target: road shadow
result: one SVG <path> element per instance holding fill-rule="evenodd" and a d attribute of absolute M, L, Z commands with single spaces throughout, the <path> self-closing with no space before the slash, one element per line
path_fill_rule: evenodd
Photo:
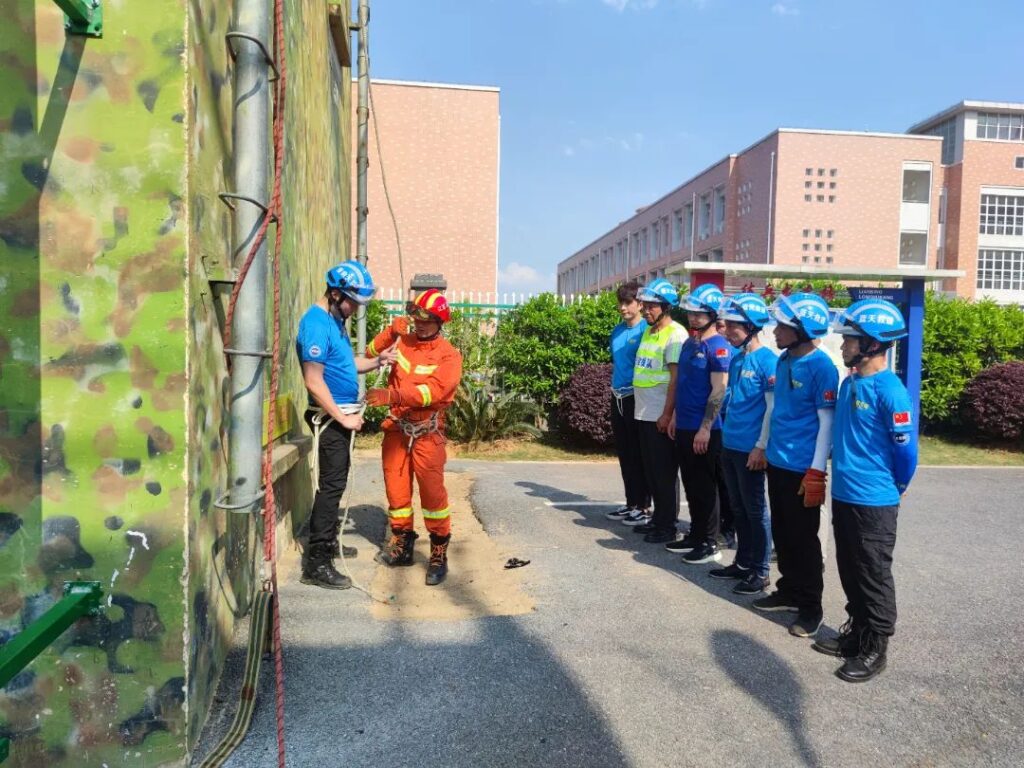
<path fill-rule="evenodd" d="M 791 666 L 768 646 L 740 632 L 729 630 L 717 630 L 712 635 L 710 641 L 712 655 L 717 665 L 744 693 L 781 723 L 789 733 L 802 765 L 816 768 L 822 764 L 807 734 L 807 725 L 803 713 L 807 704 L 807 697 Z"/>

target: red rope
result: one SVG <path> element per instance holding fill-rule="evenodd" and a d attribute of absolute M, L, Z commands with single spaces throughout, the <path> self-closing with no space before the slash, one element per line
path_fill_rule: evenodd
<path fill-rule="evenodd" d="M 280 304 L 281 300 L 280 271 L 283 225 L 282 186 L 284 151 L 284 115 L 287 73 L 283 13 L 283 0 L 274 0 L 274 49 L 279 76 L 276 82 L 273 97 L 273 129 L 274 173 L 272 197 L 266 213 L 232 290 L 226 315 L 225 347 L 231 347 L 231 328 L 239 293 L 259 248 L 264 244 L 270 220 L 276 218 L 275 245 L 272 256 L 273 304 L 273 336 L 269 396 L 268 437 L 262 463 L 262 479 L 265 490 L 263 513 L 263 556 L 270 573 L 269 583 L 263 587 L 272 590 L 272 634 L 275 674 L 275 710 L 279 768 L 286 768 L 284 721 L 285 699 L 280 614 L 276 562 L 276 502 L 273 484 L 272 467 L 273 436 L 276 429 L 276 404 L 279 388 L 280 348 Z"/>

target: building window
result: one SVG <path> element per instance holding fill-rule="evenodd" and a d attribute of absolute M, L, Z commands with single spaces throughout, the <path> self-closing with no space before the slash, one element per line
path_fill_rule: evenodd
<path fill-rule="evenodd" d="M 660 254 L 660 233 L 659 224 L 656 222 L 650 226 L 650 232 L 648 258 L 650 260 L 656 259 Z"/>
<path fill-rule="evenodd" d="M 919 170 L 904 168 L 903 173 L 903 182 L 902 201 L 906 203 L 929 203 L 930 199 L 931 170 Z"/>
<path fill-rule="evenodd" d="M 824 202 L 824 195 L 819 194 L 819 195 L 816 196 L 817 201 L 820 202 Z"/>
<path fill-rule="evenodd" d="M 821 250 L 821 244 L 819 243 L 815 243 L 814 246 L 814 250 L 820 252 Z"/>
<path fill-rule="evenodd" d="M 707 193 L 700 196 L 699 203 L 699 211 L 698 236 L 701 241 L 710 237 L 711 227 L 712 207 L 711 194 Z"/>
<path fill-rule="evenodd" d="M 830 230 L 832 229 L 828 230 L 827 231 L 827 238 L 832 238 L 834 234 L 834 230 Z"/>
<path fill-rule="evenodd" d="M 820 178 L 820 176 L 824 176 L 825 172 L 825 168 L 818 168 L 817 170 L 817 174 Z"/>
<path fill-rule="evenodd" d="M 942 139 L 941 162 L 945 165 L 949 165 L 953 163 L 956 154 L 957 136 L 957 118 L 953 117 L 925 131 L 926 135 L 940 136 Z"/>
<path fill-rule="evenodd" d="M 803 229 L 802 234 L 803 237 L 805 238 L 809 237 L 810 233 L 810 229 Z"/>
<path fill-rule="evenodd" d="M 824 189 L 825 187 L 825 183 L 824 181 L 821 181 L 817 182 L 817 188 L 820 189 Z"/>
<path fill-rule="evenodd" d="M 802 263 L 808 263 L 809 261 L 809 257 L 808 255 L 804 255 L 803 257 L 802 255 Z"/>
<path fill-rule="evenodd" d="M 806 168 L 805 171 L 805 175 L 809 176 L 813 175 L 813 169 L 811 168 Z"/>
<path fill-rule="evenodd" d="M 925 266 L 927 262 L 927 255 L 926 251 L 927 239 L 927 233 L 914 233 L 902 232 L 900 239 L 899 266 Z"/>
<path fill-rule="evenodd" d="M 726 197 L 724 188 L 720 188 L 715 191 L 714 212 L 714 232 L 717 234 L 724 232 L 726 209 Z"/>
<path fill-rule="evenodd" d="M 684 226 L 684 245 L 692 245 L 694 234 L 694 217 L 693 203 L 686 205 L 684 209 L 684 218 L 683 222 Z"/>
<path fill-rule="evenodd" d="M 837 170 L 836 168 L 832 168 L 829 173 L 830 177 L 834 177 L 833 178 L 837 176 Z"/>
<path fill-rule="evenodd" d="M 978 289 L 1001 290 L 1022 290 L 1022 277 L 1024 277 L 1024 250 L 1002 250 L 980 249 L 978 259 L 977 281 L 976 285 Z"/>
<path fill-rule="evenodd" d="M 805 181 L 804 187 L 807 189 L 813 188 L 812 187 L 812 182 L 810 181 Z"/>
<path fill-rule="evenodd" d="M 661 251 L 663 255 L 667 255 L 670 251 L 670 237 L 669 218 L 664 216 L 661 223 L 661 228 L 662 246 Z"/>
<path fill-rule="evenodd" d="M 834 203 L 836 199 L 836 195 L 829 195 L 828 198 L 828 202 L 830 203 Z"/>
<path fill-rule="evenodd" d="M 811 202 L 812 198 L 813 197 L 809 194 L 805 194 L 804 196 L 804 200 L 807 202 Z"/>
<path fill-rule="evenodd" d="M 836 182 L 829 182 L 829 189 L 833 189 L 833 191 L 836 187 Z"/>
<path fill-rule="evenodd" d="M 1015 169 L 1024 169 L 1024 156 L 1017 156 L 1015 159 Z"/>
<path fill-rule="evenodd" d="M 980 234 L 999 235 L 1024 236 L 1024 196 L 982 194 L 979 231 Z"/>
<path fill-rule="evenodd" d="M 803 243 L 802 246 L 802 250 L 804 251 L 808 251 L 810 247 L 811 246 L 807 243 Z"/>
<path fill-rule="evenodd" d="M 671 248 L 672 251 L 677 251 L 682 248 L 683 236 L 683 214 L 682 210 L 673 211 L 672 241 Z"/>
<path fill-rule="evenodd" d="M 816 229 L 815 232 L 815 238 L 820 238 L 822 235 L 822 230 L 820 229 Z"/>
<path fill-rule="evenodd" d="M 821 257 L 819 256 L 814 256 L 814 263 L 816 263 L 817 264 L 821 262 Z"/>
<path fill-rule="evenodd" d="M 832 245 L 831 243 L 826 245 L 826 251 L 828 252 L 832 252 L 833 248 L 833 243 Z"/>
<path fill-rule="evenodd" d="M 990 139 L 1019 142 L 1024 141 L 1024 115 L 1014 114 L 991 113 L 979 112 L 977 116 L 977 124 L 976 137 L 980 139 Z"/>
<path fill-rule="evenodd" d="M 826 258 L 826 262 L 827 264 L 831 264 L 835 261 L 834 260 L 832 256 L 827 256 Z"/>

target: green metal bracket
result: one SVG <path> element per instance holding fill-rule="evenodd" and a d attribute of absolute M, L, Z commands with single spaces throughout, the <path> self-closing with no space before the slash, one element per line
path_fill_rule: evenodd
<path fill-rule="evenodd" d="M 87 615 L 98 615 L 102 596 L 101 582 L 66 582 L 64 586 L 64 597 L 47 612 L 0 648 L 0 689 L 4 686 L 48 647 L 51 643 L 80 618 Z"/>
<path fill-rule="evenodd" d="M 78 35 L 97 38 L 103 38 L 103 10 L 100 0 L 53 0 L 65 12 L 65 29 L 68 35 Z"/>

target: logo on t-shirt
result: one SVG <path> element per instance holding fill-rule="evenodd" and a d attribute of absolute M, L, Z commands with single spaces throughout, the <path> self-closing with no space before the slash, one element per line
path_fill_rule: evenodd
<path fill-rule="evenodd" d="M 823 394 L 823 398 L 825 402 L 835 402 L 836 398 L 836 393 L 832 390 L 826 390 Z"/>
<path fill-rule="evenodd" d="M 729 356 L 729 353 L 727 349 L 723 347 L 716 350 L 715 355 L 718 358 L 725 358 Z"/>
<path fill-rule="evenodd" d="M 311 357 L 319 357 L 322 351 L 320 347 L 316 345 L 312 345 L 308 350 L 308 355 Z"/>
<path fill-rule="evenodd" d="M 911 423 L 911 416 L 909 412 L 905 411 L 903 412 L 897 412 L 893 413 L 893 424 L 897 426 L 908 425 Z"/>

